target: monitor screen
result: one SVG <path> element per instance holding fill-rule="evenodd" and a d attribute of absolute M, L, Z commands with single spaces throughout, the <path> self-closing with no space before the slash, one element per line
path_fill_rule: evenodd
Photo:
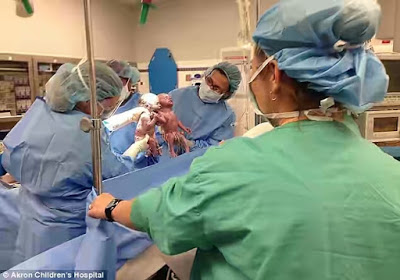
<path fill-rule="evenodd" d="M 388 92 L 400 92 L 400 60 L 381 60 L 384 65 L 389 76 L 389 87 Z"/>

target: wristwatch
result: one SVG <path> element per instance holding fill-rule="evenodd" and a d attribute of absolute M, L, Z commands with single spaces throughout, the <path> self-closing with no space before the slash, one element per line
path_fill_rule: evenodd
<path fill-rule="evenodd" d="M 123 199 L 117 199 L 115 198 L 109 203 L 105 209 L 105 214 L 108 222 L 114 222 L 114 219 L 112 217 L 112 212 L 122 200 Z"/>

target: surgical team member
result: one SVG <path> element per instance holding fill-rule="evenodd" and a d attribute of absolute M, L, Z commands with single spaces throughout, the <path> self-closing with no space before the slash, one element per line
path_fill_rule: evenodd
<path fill-rule="evenodd" d="M 136 84 L 140 79 L 140 74 L 137 68 L 130 66 L 127 62 L 123 61 L 112 60 L 106 63 L 110 67 L 117 73 L 126 89 L 129 93 L 129 95 L 125 101 L 121 105 L 116 112 L 116 114 L 122 113 L 132 109 L 138 106 L 138 102 L 140 98 L 140 94 L 135 92 L 131 92 L 131 86 Z M 135 132 L 136 128 L 136 123 L 132 123 L 110 133 L 110 143 L 113 150 L 117 153 L 121 155 L 135 142 L 134 137 Z"/>
<path fill-rule="evenodd" d="M 192 86 L 175 90 L 169 93 L 174 103 L 173 109 L 175 113 L 185 126 L 191 129 L 192 133 L 187 136 L 191 143 L 192 149 L 198 148 L 202 148 L 217 144 L 222 141 L 234 137 L 234 126 L 236 119 L 234 112 L 226 102 L 230 98 L 232 97 L 238 88 L 241 81 L 241 74 L 238 68 L 234 65 L 227 62 L 222 62 L 208 69 L 205 73 L 205 77 L 200 86 Z"/>
<path fill-rule="evenodd" d="M 282 0 L 260 18 L 253 38 L 258 46 L 253 62 L 253 71 L 250 87 L 256 108 L 276 125 L 275 129 L 255 138 L 237 138 L 215 148 L 209 149 L 204 156 L 195 160 L 187 176 L 172 179 L 159 188 L 151 190 L 131 201 L 118 201 L 108 194 L 103 194 L 89 206 L 91 216 L 110 219 L 148 233 L 162 251 L 168 254 L 178 254 L 198 247 L 192 273 L 192 279 L 313 280 L 356 279 L 364 280 L 395 279 L 400 272 L 400 187 L 400 164 L 373 144 L 362 138 L 352 117 L 347 115 L 346 108 L 360 112 L 375 102 L 382 100 L 387 90 L 388 79 L 381 61 L 362 44 L 372 38 L 378 27 L 380 8 L 375 0 L 344 1 Z"/>
<path fill-rule="evenodd" d="M 141 94 L 134 91 L 129 90 L 140 81 L 140 73 L 137 68 L 131 66 L 125 61 L 110 60 L 107 64 L 109 66 L 119 75 L 123 84 L 130 94 L 117 110 L 115 114 L 120 114 L 132 109 L 138 107 Z M 135 142 L 135 137 L 134 137 L 137 125 L 137 122 L 133 122 L 114 131 L 109 131 L 110 144 L 114 152 L 122 156 Z M 149 156 L 146 156 L 146 151 L 144 151 L 139 153 L 135 159 L 135 166 L 140 169 L 154 164 L 158 162 L 158 158 Z"/>
<path fill-rule="evenodd" d="M 16 263 L 26 260 L 46 250 L 85 233 L 86 196 L 91 192 L 93 184 L 91 147 L 90 134 L 80 130 L 80 120 L 91 113 L 90 104 L 88 62 L 78 66 L 71 64 L 63 64 L 47 84 L 45 100 L 37 99 L 21 121 L 13 128 L 4 140 L 5 149 L 3 154 L 2 163 L 5 168 L 21 185 L 19 196 L 19 203 L 21 218 L 16 247 Z M 99 110 L 103 119 L 107 117 L 122 100 L 121 94 L 123 87 L 121 81 L 111 68 L 101 63 L 96 63 L 96 90 Z M 135 166 L 132 158 L 114 155 L 109 146 L 106 132 L 102 130 L 101 146 L 102 150 L 102 172 L 103 179 L 114 177 L 134 170 Z"/>

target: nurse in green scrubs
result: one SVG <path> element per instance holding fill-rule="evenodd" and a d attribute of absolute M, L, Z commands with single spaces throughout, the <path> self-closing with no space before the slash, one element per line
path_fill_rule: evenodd
<path fill-rule="evenodd" d="M 269 118 L 277 128 L 253 139 L 237 138 L 226 142 L 221 146 L 209 149 L 204 156 L 195 160 L 186 176 L 171 179 L 158 189 L 153 189 L 131 201 L 120 201 L 108 194 L 102 194 L 90 206 L 89 215 L 96 218 L 113 220 L 134 229 L 147 232 L 162 252 L 172 255 L 198 248 L 192 272 L 192 279 L 327 280 L 381 280 L 399 279 L 400 272 L 400 164 L 360 136 L 350 112 L 366 110 L 370 103 L 383 99 L 388 83 L 383 66 L 371 51 L 366 50 L 362 44 L 373 36 L 377 29 L 380 9 L 374 0 L 346 1 L 284 0 L 265 13 L 258 24 L 254 36 L 257 47 L 253 61 L 253 70 L 250 87 L 257 111 Z"/>

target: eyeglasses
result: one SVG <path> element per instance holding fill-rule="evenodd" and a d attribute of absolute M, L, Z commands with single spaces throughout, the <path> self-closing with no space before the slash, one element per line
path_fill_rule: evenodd
<path fill-rule="evenodd" d="M 210 88 L 212 90 L 219 94 L 224 95 L 229 94 L 229 91 L 223 92 L 221 88 L 218 85 L 214 85 L 214 83 L 211 77 L 211 74 L 209 74 L 209 75 L 205 77 L 205 80 L 207 84 Z"/>

